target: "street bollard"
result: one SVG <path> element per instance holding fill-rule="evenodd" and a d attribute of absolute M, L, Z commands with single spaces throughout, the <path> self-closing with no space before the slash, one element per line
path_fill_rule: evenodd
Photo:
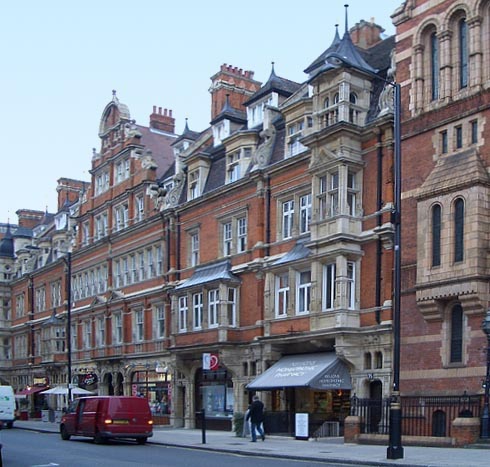
<path fill-rule="evenodd" d="M 202 419 L 201 417 L 202 429 L 202 444 L 206 444 L 206 425 L 205 410 L 203 409 L 201 413 Z"/>

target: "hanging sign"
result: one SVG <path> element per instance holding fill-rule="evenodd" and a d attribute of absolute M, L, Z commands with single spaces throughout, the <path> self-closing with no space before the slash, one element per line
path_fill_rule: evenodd
<path fill-rule="evenodd" d="M 203 353 L 202 358 L 202 362 L 203 370 L 217 370 L 219 366 L 219 361 L 218 354 L 207 353 Z"/>

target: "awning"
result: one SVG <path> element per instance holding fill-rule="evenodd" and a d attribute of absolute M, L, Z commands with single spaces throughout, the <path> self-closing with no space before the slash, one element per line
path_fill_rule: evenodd
<path fill-rule="evenodd" d="M 255 390 L 266 390 L 290 387 L 308 387 L 314 389 L 324 390 L 339 389 L 348 390 L 352 389 L 350 373 L 346 365 L 336 355 L 334 351 L 329 353 L 320 353 L 293 355 L 285 356 L 248 385 L 246 389 Z"/>
<path fill-rule="evenodd" d="M 47 389 L 47 386 L 32 386 L 24 389 L 16 393 L 15 396 L 16 398 L 20 398 L 34 394 L 42 391 Z"/>

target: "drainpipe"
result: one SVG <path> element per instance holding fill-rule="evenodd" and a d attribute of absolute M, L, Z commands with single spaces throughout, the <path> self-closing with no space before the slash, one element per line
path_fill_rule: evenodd
<path fill-rule="evenodd" d="M 378 238 L 376 248 L 375 295 L 375 304 L 376 310 L 375 315 L 376 323 L 380 325 L 381 319 L 381 279 L 382 257 L 382 242 L 380 238 Z M 383 165 L 382 132 L 380 131 L 377 136 L 377 203 L 376 208 L 378 212 L 382 209 L 383 200 L 382 199 L 382 175 Z M 377 219 L 377 225 L 379 228 L 382 224 L 382 214 L 378 214 Z"/>

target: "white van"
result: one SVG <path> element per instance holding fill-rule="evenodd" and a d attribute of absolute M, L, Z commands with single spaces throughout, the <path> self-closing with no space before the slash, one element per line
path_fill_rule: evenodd
<path fill-rule="evenodd" d="M 12 428 L 15 418 L 15 401 L 13 388 L 10 386 L 0 386 L 0 421 L 7 425 L 8 428 Z"/>

